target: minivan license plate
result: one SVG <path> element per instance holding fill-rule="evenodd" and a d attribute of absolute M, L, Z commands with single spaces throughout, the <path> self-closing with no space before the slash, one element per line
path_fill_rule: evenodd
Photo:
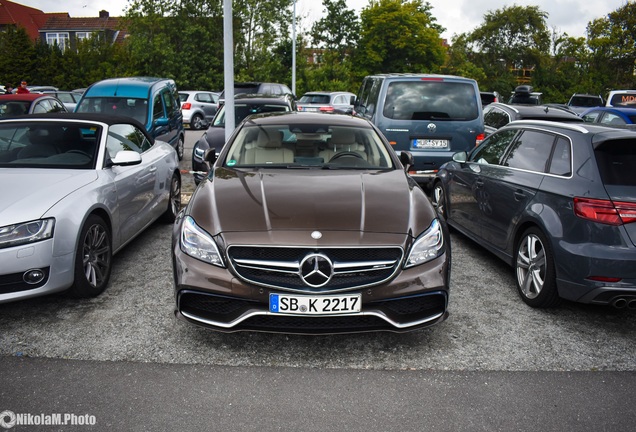
<path fill-rule="evenodd" d="M 271 313 L 280 314 L 328 315 L 354 313 L 361 311 L 361 294 L 330 296 L 311 296 L 276 294 L 270 294 L 269 301 L 269 309 Z"/>
<path fill-rule="evenodd" d="M 413 139 L 412 142 L 413 148 L 448 148 L 449 144 L 449 140 L 437 139 Z"/>

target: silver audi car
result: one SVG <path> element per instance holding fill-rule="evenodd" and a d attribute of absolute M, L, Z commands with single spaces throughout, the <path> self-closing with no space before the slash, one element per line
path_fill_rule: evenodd
<path fill-rule="evenodd" d="M 0 303 L 14 301 L 66 290 L 74 297 L 89 297 L 99 295 L 107 286 L 112 267 L 112 256 L 157 219 L 174 220 L 180 208 L 181 182 L 177 153 L 168 143 L 152 140 L 141 124 L 130 118 L 88 114 L 59 113 L 26 116 L 0 120 L 0 183 L 2 187 L 2 199 L 0 203 Z"/>

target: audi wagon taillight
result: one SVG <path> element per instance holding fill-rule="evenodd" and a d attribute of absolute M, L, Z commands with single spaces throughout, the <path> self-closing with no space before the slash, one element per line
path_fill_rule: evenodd
<path fill-rule="evenodd" d="M 574 197 L 574 211 L 577 216 L 585 219 L 605 224 L 614 225 L 628 224 L 636 221 L 636 203 L 614 201 L 608 200 L 593 199 Z"/>

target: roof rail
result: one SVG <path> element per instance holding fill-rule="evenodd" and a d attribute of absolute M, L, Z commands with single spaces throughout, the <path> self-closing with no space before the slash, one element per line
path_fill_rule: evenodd
<path fill-rule="evenodd" d="M 514 126 L 523 125 L 546 126 L 559 127 L 576 131 L 586 134 L 590 131 L 584 127 L 583 127 L 578 124 L 562 122 L 555 121 L 541 120 L 516 120 L 507 124 L 506 126 L 510 125 Z"/>

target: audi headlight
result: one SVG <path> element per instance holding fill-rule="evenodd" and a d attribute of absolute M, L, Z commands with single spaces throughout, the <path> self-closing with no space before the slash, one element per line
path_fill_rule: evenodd
<path fill-rule="evenodd" d="M 412 246 L 404 268 L 406 268 L 422 264 L 438 257 L 443 252 L 444 241 L 442 229 L 441 225 L 438 219 L 435 219 L 427 230 L 418 237 Z"/>
<path fill-rule="evenodd" d="M 0 227 L 0 248 L 4 248 L 36 242 L 52 238 L 55 222 L 54 218 L 49 218 Z"/>
<path fill-rule="evenodd" d="M 187 216 L 184 220 L 181 230 L 181 234 L 180 247 L 183 252 L 192 257 L 219 267 L 225 267 L 221 255 L 215 242 L 211 236 L 197 225 L 191 216 Z"/>

